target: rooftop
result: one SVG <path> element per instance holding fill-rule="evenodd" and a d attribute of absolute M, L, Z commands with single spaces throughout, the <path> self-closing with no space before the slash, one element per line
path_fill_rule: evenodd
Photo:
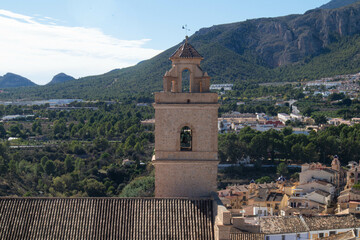
<path fill-rule="evenodd" d="M 331 194 L 327 192 L 320 189 L 318 189 L 314 191 L 316 193 L 325 197 L 329 196 Z"/>
<path fill-rule="evenodd" d="M 321 230 L 332 229 L 343 229 L 359 227 L 360 225 L 360 219 L 357 218 L 353 215 L 330 215 L 328 216 L 322 216 L 304 217 L 304 219 L 306 223 L 310 230 L 311 231 Z"/>
<path fill-rule="evenodd" d="M 266 234 L 267 233 L 272 234 L 281 233 L 308 232 L 307 228 L 303 223 L 299 217 L 294 216 L 291 216 L 287 217 L 264 217 L 260 219 L 260 222 L 261 232 Z"/>
<path fill-rule="evenodd" d="M 168 199 L 146 198 L 10 198 L 2 197 L 0 201 L 0 239 L 140 239 L 187 239 L 214 239 L 213 224 L 212 200 Z"/>
<path fill-rule="evenodd" d="M 282 200 L 283 196 L 283 194 L 274 192 L 269 192 L 268 189 L 259 189 L 258 195 L 254 198 L 255 201 L 260 202 L 266 201 L 267 202 L 280 202 Z"/>
<path fill-rule="evenodd" d="M 185 42 L 185 43 L 181 45 L 180 46 L 171 56 L 170 59 L 173 58 L 203 58 L 192 45 L 188 43 L 187 38 Z"/>

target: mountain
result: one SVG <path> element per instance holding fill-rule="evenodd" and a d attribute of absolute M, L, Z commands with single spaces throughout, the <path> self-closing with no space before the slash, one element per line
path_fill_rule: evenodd
<path fill-rule="evenodd" d="M 36 84 L 31 81 L 30 80 L 19 75 L 17 75 L 12 73 L 8 73 L 1 77 L 0 80 L 0 88 L 8 88 L 23 87 L 36 86 Z"/>
<path fill-rule="evenodd" d="M 212 78 L 212 83 L 255 83 L 281 81 L 298 81 L 306 79 L 313 79 L 340 74 L 360 72 L 360 2 L 348 6 L 336 9 L 317 9 L 311 10 L 301 15 L 292 15 L 274 18 L 263 18 L 228 24 L 218 25 L 201 29 L 190 37 L 189 41 L 204 58 L 201 66 Z M 145 95 L 162 89 L 162 75 L 171 68 L 170 55 L 181 45 L 179 44 L 150 59 L 141 62 L 135 66 L 109 72 L 101 75 L 82 78 L 74 81 L 29 88 L 25 91 L 14 89 L 7 94 L 1 94 L 0 98 L 73 98 L 96 99 L 117 99 L 132 94 Z"/>
<path fill-rule="evenodd" d="M 75 78 L 71 76 L 64 73 L 60 73 L 56 75 L 53 78 L 48 84 L 55 84 L 64 82 L 68 81 L 75 80 Z"/>
<path fill-rule="evenodd" d="M 328 3 L 321 6 L 320 5 L 320 9 L 334 9 L 342 7 L 358 2 L 360 0 L 333 0 Z"/>

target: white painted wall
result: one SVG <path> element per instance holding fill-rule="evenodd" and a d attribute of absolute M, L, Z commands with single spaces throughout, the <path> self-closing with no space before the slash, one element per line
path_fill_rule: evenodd
<path fill-rule="evenodd" d="M 300 178 L 300 184 L 303 184 L 311 181 L 314 179 L 325 180 L 329 182 L 334 178 L 334 174 L 328 172 L 323 170 L 316 169 L 310 170 L 310 169 L 303 172 L 300 172 L 299 176 Z"/>
<path fill-rule="evenodd" d="M 308 234 L 306 231 L 305 233 L 296 233 L 285 234 L 271 235 L 267 235 L 265 236 L 265 240 L 282 240 L 282 236 L 284 235 L 285 236 L 285 240 L 307 240 L 308 238 Z M 300 235 L 300 237 L 296 237 L 298 236 L 298 234 Z"/>

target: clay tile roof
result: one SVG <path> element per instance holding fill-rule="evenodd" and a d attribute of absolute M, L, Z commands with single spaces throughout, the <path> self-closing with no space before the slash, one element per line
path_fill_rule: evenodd
<path fill-rule="evenodd" d="M 316 180 L 313 182 L 319 183 L 317 184 L 325 185 L 325 186 L 329 184 L 332 184 L 328 182 L 323 180 Z"/>
<path fill-rule="evenodd" d="M 143 198 L 0 198 L 0 239 L 135 239 L 139 240 L 146 239 L 156 239 L 160 240 L 171 239 L 214 239 L 212 220 L 213 220 L 212 200 L 169 199 Z"/>
<path fill-rule="evenodd" d="M 197 51 L 193 46 L 186 41 L 184 44 L 180 45 L 180 47 L 171 55 L 170 59 L 173 58 L 203 58 Z"/>
<path fill-rule="evenodd" d="M 310 231 L 324 230 L 333 229 L 339 229 L 356 228 L 360 226 L 360 219 L 357 218 L 353 215 L 331 215 L 329 216 L 319 216 L 307 217 L 303 217 L 307 225 L 310 229 Z"/>
<path fill-rule="evenodd" d="M 265 239 L 265 235 L 264 234 L 254 233 L 231 233 L 230 235 L 230 239 L 233 240 L 261 240 Z"/>
<path fill-rule="evenodd" d="M 269 234 L 285 233 L 306 232 L 308 231 L 306 225 L 302 222 L 300 218 L 295 216 L 290 216 L 288 217 L 266 217 L 260 218 L 260 228 L 262 233 Z"/>
<path fill-rule="evenodd" d="M 330 193 L 320 189 L 318 189 L 314 191 L 316 193 L 325 197 L 329 196 L 330 194 Z"/>

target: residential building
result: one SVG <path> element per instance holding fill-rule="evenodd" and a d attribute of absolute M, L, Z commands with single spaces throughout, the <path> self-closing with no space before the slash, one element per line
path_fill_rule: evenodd
<path fill-rule="evenodd" d="M 244 237 L 241 239 L 246 239 L 247 234 L 257 234 L 248 236 L 261 237 L 266 240 L 277 240 L 320 239 L 332 236 L 341 236 L 341 234 L 347 234 L 351 232 L 353 237 L 358 237 L 360 228 L 360 219 L 354 215 L 334 215 L 332 216 L 314 216 L 310 217 L 300 216 L 290 216 L 284 217 L 278 216 L 260 217 L 262 218 L 254 217 L 245 218 L 243 217 L 233 217 L 233 228 L 237 229 L 239 232 L 234 231 L 231 235 L 233 240 L 237 237 Z M 345 238 L 348 239 L 355 239 L 353 238 Z"/>
<path fill-rule="evenodd" d="M 285 124 L 287 122 L 285 121 L 290 121 L 291 119 L 290 115 L 285 113 L 278 113 L 278 114 L 277 116 L 280 121 Z"/>

